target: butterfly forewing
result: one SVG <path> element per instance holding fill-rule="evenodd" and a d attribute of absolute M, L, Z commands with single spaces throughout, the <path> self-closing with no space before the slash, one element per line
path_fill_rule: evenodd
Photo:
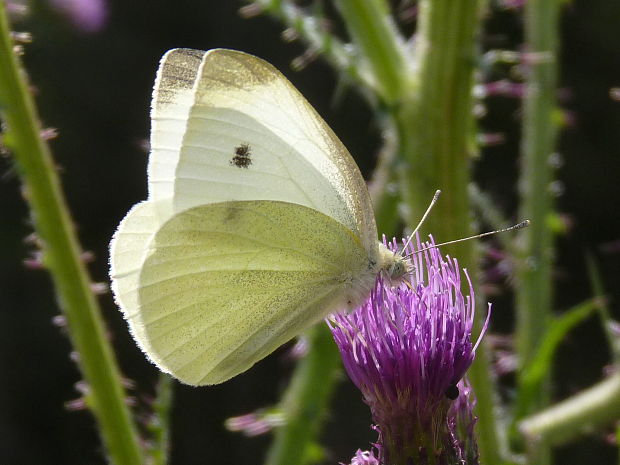
<path fill-rule="evenodd" d="M 197 72 L 192 105 L 189 111 L 186 130 L 175 170 L 174 201 L 177 210 L 208 203 L 235 200 L 281 200 L 308 206 L 332 217 L 358 234 L 366 247 L 374 249 L 377 235 L 370 199 L 364 182 L 358 168 L 346 149 L 325 123 L 297 90 L 273 66 L 255 57 L 241 52 L 218 49 L 206 53 Z M 234 163 L 236 152 L 243 144 L 248 146 L 250 165 L 240 166 Z M 158 187 L 151 184 L 151 190 Z"/>

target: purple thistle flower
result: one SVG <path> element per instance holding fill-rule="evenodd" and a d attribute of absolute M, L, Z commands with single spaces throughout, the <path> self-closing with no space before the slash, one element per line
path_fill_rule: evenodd
<path fill-rule="evenodd" d="M 469 293 L 464 296 L 461 286 L 461 275 L 457 260 L 442 256 L 436 247 L 416 253 L 410 246 L 412 257 L 412 270 L 405 281 L 394 287 L 385 277 L 380 276 L 369 299 L 353 313 L 333 315 L 328 323 L 341 353 L 347 373 L 362 393 L 379 431 L 379 463 L 386 465 L 441 464 L 477 464 L 473 428 L 475 421 L 471 389 L 462 379 L 473 360 L 478 342 L 471 342 L 475 303 L 471 282 L 465 270 Z M 435 245 L 431 243 L 417 245 L 418 250 Z M 396 250 L 395 241 L 389 248 Z"/>

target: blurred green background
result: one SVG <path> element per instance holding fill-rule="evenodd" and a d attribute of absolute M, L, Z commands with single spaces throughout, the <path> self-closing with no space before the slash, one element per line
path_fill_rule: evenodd
<path fill-rule="evenodd" d="M 33 42 L 24 46 L 24 56 L 44 125 L 58 129 L 59 135 L 51 144 L 84 249 L 95 253 L 90 269 L 95 281 L 107 282 L 107 244 L 117 224 L 132 205 L 145 197 L 150 94 L 159 57 L 169 48 L 234 48 L 260 56 L 278 67 L 317 109 L 353 154 L 366 176 L 371 172 L 381 138 L 371 110 L 352 89 L 339 93 L 337 74 L 319 59 L 300 72 L 291 71 L 290 62 L 306 50 L 301 42 L 285 43 L 280 38 L 283 26 L 264 16 L 244 20 L 238 14 L 241 1 L 117 0 L 107 2 L 107 21 L 99 32 L 84 32 L 50 2 L 33 1 L 28 15 L 15 22 L 14 30 L 32 32 Z M 562 130 L 559 147 L 558 208 L 568 228 L 558 240 L 556 275 L 556 309 L 561 310 L 592 296 L 583 258 L 587 249 L 597 256 L 617 319 L 620 275 L 620 103 L 610 97 L 610 89 L 620 86 L 620 3 L 610 0 L 567 2 L 563 16 L 560 102 L 570 124 Z M 10 157 L 0 156 L 0 464 L 105 464 L 92 418 L 87 411 L 68 411 L 63 404 L 80 396 L 74 386 L 81 378 L 70 357 L 71 347 L 63 331 L 51 323 L 58 309 L 47 273 L 26 268 L 22 262 L 36 250 L 26 239 L 32 229 Z M 224 430 L 223 420 L 277 402 L 293 364 L 285 347 L 246 373 L 220 386 L 199 388 L 176 385 L 172 438 L 172 464 L 260 464 L 269 437 L 247 439 Z M 483 149 L 475 167 L 476 179 L 508 217 L 515 216 L 517 187 L 520 99 L 497 96 L 480 102 L 487 109 L 479 121 L 481 132 L 504 133 L 505 143 Z M 559 387 L 554 398 L 561 399 L 599 380 L 608 356 L 603 346 L 599 323 L 593 318 L 570 335 L 563 345 L 554 371 Z M 324 436 L 331 464 L 348 461 L 357 448 L 366 448 L 376 435 L 370 428 L 370 415 L 354 387 L 347 381 L 340 383 Z M 125 376 L 134 382 L 137 414 L 147 412 L 157 374 L 134 345 L 109 293 L 100 296 L 112 338 Z M 501 48 L 519 50 L 522 38 L 522 15 L 493 4 L 481 37 L 483 51 Z M 599 433 L 557 450 L 557 464 L 613 463 L 616 453 L 605 434 Z M 502 284 L 490 298 L 494 305 L 492 332 L 509 335 L 513 324 L 510 289 Z M 491 80 L 514 77 L 514 68 L 498 66 L 486 72 L 480 79 Z M 510 396 L 511 377 L 503 377 L 504 395 Z"/>

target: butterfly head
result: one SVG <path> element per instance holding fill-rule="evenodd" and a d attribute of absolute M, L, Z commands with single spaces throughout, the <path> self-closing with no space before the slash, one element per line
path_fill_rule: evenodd
<path fill-rule="evenodd" d="M 380 244 L 380 271 L 382 271 L 392 283 L 397 284 L 403 281 L 406 275 L 411 272 L 412 267 L 409 259 L 406 258 L 396 251 L 391 250 L 381 243 Z"/>

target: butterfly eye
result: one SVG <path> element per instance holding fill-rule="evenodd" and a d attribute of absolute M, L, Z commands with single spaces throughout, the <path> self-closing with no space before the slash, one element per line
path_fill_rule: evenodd
<path fill-rule="evenodd" d="M 399 280 L 408 272 L 408 268 L 407 261 L 403 258 L 395 254 L 393 261 L 387 269 L 390 280 Z"/>

